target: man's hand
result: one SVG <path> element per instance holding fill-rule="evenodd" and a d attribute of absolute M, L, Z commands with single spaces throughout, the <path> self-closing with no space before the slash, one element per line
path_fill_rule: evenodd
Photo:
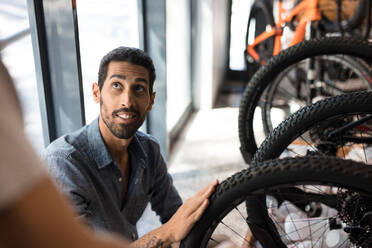
<path fill-rule="evenodd" d="M 207 207 L 209 203 L 208 199 L 213 192 L 215 188 L 218 183 L 217 179 L 216 181 L 208 185 L 199 192 L 193 197 L 188 199 L 177 211 L 173 216 L 163 227 L 170 231 L 170 238 L 172 242 L 177 242 L 183 239 L 189 232 L 194 225 L 200 218 Z"/>
<path fill-rule="evenodd" d="M 189 232 L 194 225 L 200 218 L 207 207 L 209 203 L 208 199 L 213 192 L 218 183 L 217 179 L 216 181 L 208 185 L 193 197 L 188 199 L 177 211 L 172 217 L 169 221 L 159 228 L 145 235 L 138 240 L 131 244 L 131 248 L 143 247 L 154 248 L 161 248 L 168 247 L 172 244 L 181 241 Z"/>

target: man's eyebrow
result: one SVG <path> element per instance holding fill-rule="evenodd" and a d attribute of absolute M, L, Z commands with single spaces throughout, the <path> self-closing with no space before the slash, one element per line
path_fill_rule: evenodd
<path fill-rule="evenodd" d="M 143 82 L 148 83 L 148 81 L 144 78 L 137 78 L 136 77 L 135 82 Z"/>
<path fill-rule="evenodd" d="M 110 76 L 110 80 L 111 79 L 116 77 L 117 78 L 123 79 L 123 80 L 127 78 L 123 75 L 119 74 L 114 74 Z"/>
<path fill-rule="evenodd" d="M 118 78 L 125 80 L 126 78 L 126 76 L 124 75 L 118 74 L 114 74 L 110 76 L 110 79 L 115 78 L 115 77 Z M 137 78 L 136 77 L 135 82 L 143 82 L 148 83 L 148 81 L 144 78 Z"/>

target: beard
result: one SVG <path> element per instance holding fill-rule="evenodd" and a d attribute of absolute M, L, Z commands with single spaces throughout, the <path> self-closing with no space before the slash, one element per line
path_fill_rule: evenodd
<path fill-rule="evenodd" d="M 145 115 L 141 116 L 139 112 L 135 109 L 133 107 L 129 108 L 121 108 L 117 110 L 115 110 L 110 114 L 107 109 L 107 108 L 101 98 L 100 100 L 101 112 L 102 119 L 105 124 L 113 135 L 118 138 L 121 139 L 127 139 L 131 138 L 143 123 L 145 118 Z M 119 113 L 123 113 L 125 112 L 131 112 L 136 114 L 135 121 L 129 124 L 117 123 L 115 123 L 115 118 L 117 118 L 117 114 Z"/>

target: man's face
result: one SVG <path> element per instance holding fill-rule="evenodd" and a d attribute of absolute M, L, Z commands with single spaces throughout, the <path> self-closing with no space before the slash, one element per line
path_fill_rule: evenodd
<path fill-rule="evenodd" d="M 130 139 L 142 124 L 147 114 L 151 109 L 154 102 L 155 93 L 149 94 L 149 72 L 145 67 L 133 64 L 129 62 L 113 61 L 108 64 L 107 75 L 102 88 L 100 92 L 97 83 L 93 84 L 93 93 L 95 101 L 100 103 L 100 113 L 101 119 L 115 137 L 122 139 Z"/>

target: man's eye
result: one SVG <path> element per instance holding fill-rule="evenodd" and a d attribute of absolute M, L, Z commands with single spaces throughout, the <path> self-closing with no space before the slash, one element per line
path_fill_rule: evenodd
<path fill-rule="evenodd" d="M 119 83 L 115 83 L 111 86 L 115 89 L 119 89 L 120 88 L 120 84 Z"/>
<path fill-rule="evenodd" d="M 144 92 L 145 91 L 145 87 L 141 85 L 137 85 L 136 87 L 135 85 L 135 90 L 138 92 Z"/>

